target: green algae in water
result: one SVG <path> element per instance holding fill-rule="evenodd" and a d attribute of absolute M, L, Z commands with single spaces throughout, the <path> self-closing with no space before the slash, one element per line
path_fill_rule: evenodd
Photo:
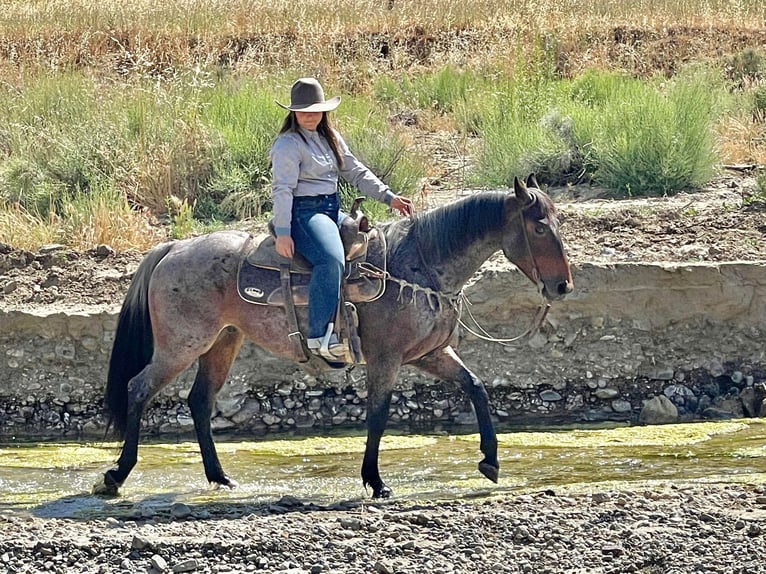
<path fill-rule="evenodd" d="M 726 480 L 764 482 L 763 460 L 766 455 L 766 420 L 743 420 L 643 427 L 586 428 L 505 432 L 499 435 L 500 482 L 496 485 L 483 478 L 475 468 L 481 457 L 478 435 L 413 435 L 389 433 L 383 438 L 380 460 L 381 474 L 400 500 L 431 500 L 493 496 L 552 488 L 559 490 L 589 490 L 595 485 L 628 488 L 653 481 Z M 215 442 L 225 471 L 241 485 L 235 490 L 212 490 L 206 482 L 196 441 L 158 444 L 146 439 L 140 443 L 138 464 L 124 485 L 118 504 L 90 495 L 91 487 L 117 459 L 121 443 L 47 443 L 13 444 L 0 448 L 0 508 L 26 508 L 35 513 L 61 516 L 130 515 L 148 508 L 161 508 L 164 513 L 174 501 L 183 501 L 204 508 L 272 503 L 287 494 L 318 503 L 368 498 L 358 475 L 367 437 L 357 431 L 343 436 L 303 437 L 269 437 L 263 440 L 235 441 L 218 437 Z"/>
<path fill-rule="evenodd" d="M 724 422 L 702 422 L 698 423 L 639 426 L 630 426 L 606 429 L 577 429 L 559 432 L 519 432 L 498 434 L 498 443 L 503 446 L 567 447 L 586 448 L 663 446 L 674 447 L 695 444 L 709 440 L 716 435 L 735 433 L 747 429 L 749 424 L 742 421 L 728 421 Z M 475 439 L 475 435 L 471 437 L 462 436 L 462 440 Z"/>
<path fill-rule="evenodd" d="M 120 443 L 79 444 L 71 443 L 21 443 L 19 444 L 0 448 L 0 472 L 3 467 L 47 469 L 75 469 L 97 464 L 109 464 L 119 456 Z"/>
<path fill-rule="evenodd" d="M 292 457 L 364 453 L 367 435 L 351 436 L 286 438 L 272 440 L 252 441 L 222 442 L 217 443 L 216 447 L 219 454 L 233 454 L 246 452 L 255 455 L 278 457 Z M 380 447 L 381 451 L 409 449 L 416 449 L 435 444 L 437 440 L 435 436 L 421 435 L 391 435 L 383 436 Z M 156 445 L 157 448 L 172 452 L 177 451 L 185 453 L 198 453 L 198 447 L 196 442 L 185 442 L 177 444 Z"/>

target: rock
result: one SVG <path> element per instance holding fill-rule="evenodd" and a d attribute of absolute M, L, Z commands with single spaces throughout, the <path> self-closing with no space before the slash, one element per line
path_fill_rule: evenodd
<path fill-rule="evenodd" d="M 191 572 L 198 569 L 198 561 L 195 559 L 187 559 L 175 564 L 172 568 L 173 573 L 177 574 L 187 572 Z"/>
<path fill-rule="evenodd" d="M 135 550 L 143 550 L 152 546 L 150 542 L 147 538 L 137 534 L 133 538 L 131 544 L 131 548 Z"/>
<path fill-rule="evenodd" d="M 758 417 L 759 415 L 761 405 L 759 400 L 758 402 L 755 389 L 751 387 L 747 387 L 740 392 L 739 397 L 745 414 L 750 417 Z"/>
<path fill-rule="evenodd" d="M 114 255 L 115 251 L 111 246 L 104 244 L 99 244 L 95 249 L 95 254 L 99 257 L 106 257 Z"/>
<path fill-rule="evenodd" d="M 161 556 L 156 554 L 150 558 L 150 563 L 155 570 L 161 573 L 166 571 L 168 567 L 167 561 Z"/>
<path fill-rule="evenodd" d="M 658 395 L 646 401 L 643 406 L 638 419 L 641 424 L 665 424 L 678 422 L 679 418 L 677 407 L 664 395 Z"/>
<path fill-rule="evenodd" d="M 170 507 L 170 512 L 171 516 L 175 519 L 182 520 L 187 518 L 191 516 L 192 512 L 190 507 L 184 503 L 175 503 Z"/>

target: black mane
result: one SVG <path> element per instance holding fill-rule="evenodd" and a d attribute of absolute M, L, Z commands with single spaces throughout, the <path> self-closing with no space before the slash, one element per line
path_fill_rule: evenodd
<path fill-rule="evenodd" d="M 414 229 L 423 252 L 435 256 L 437 260 L 448 259 L 459 250 L 490 233 L 500 230 L 503 224 L 504 203 L 509 194 L 500 191 L 478 193 L 442 207 L 417 215 L 413 223 Z"/>

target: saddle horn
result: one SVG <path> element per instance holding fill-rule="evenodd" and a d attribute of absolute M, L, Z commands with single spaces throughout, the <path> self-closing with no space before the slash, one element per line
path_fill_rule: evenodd
<path fill-rule="evenodd" d="M 370 230 L 369 220 L 361 211 L 361 204 L 365 201 L 366 197 L 361 196 L 356 198 L 355 198 L 351 207 L 349 214 L 354 221 L 358 221 L 359 229 L 362 232 L 369 232 Z"/>

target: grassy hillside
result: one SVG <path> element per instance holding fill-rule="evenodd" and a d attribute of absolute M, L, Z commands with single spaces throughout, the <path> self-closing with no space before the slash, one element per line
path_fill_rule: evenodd
<path fill-rule="evenodd" d="M 106 242 L 118 249 L 148 247 L 159 240 L 267 217 L 270 207 L 267 151 L 284 113 L 273 100 L 288 101 L 290 83 L 300 75 L 317 75 L 331 95 L 341 94 L 345 101 L 333 118 L 360 157 L 398 191 L 415 196 L 442 178 L 446 169 L 423 142 L 435 137 L 444 142 L 442 154 L 466 155 L 460 185 L 491 187 L 506 185 L 513 175 L 534 171 L 548 184 L 595 182 L 613 189 L 616 195 L 663 194 L 705 185 L 721 163 L 766 163 L 766 5 L 759 0 L 717 1 L 557 2 L 417 0 L 287 2 L 245 1 L 92 2 L 0 0 L 0 242 L 28 248 L 59 241 L 82 249 Z"/>

